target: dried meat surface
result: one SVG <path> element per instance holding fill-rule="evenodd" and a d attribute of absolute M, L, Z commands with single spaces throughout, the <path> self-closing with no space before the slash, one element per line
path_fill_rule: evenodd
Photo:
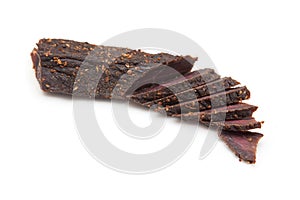
<path fill-rule="evenodd" d="M 71 95 L 73 94 L 73 89 L 76 90 L 83 85 L 87 85 L 92 82 L 96 84 L 89 87 L 87 91 L 81 90 L 76 92 L 80 95 L 89 97 L 95 94 L 97 98 L 111 98 L 112 92 L 121 76 L 126 75 L 130 78 L 138 74 L 142 74 L 143 81 L 151 81 L 146 74 L 151 66 L 155 68 L 154 72 L 160 72 L 156 79 L 167 81 L 181 74 L 186 74 L 190 71 L 196 59 L 189 56 L 174 56 L 166 53 L 152 54 L 147 53 L 137 50 L 133 50 L 126 48 L 103 46 L 98 46 L 87 43 L 77 42 L 71 40 L 53 39 L 42 39 L 37 44 L 37 48 L 32 51 L 31 55 L 36 75 L 42 90 L 52 93 Z M 163 73 L 165 68 L 172 68 L 177 73 L 169 74 Z M 81 77 L 76 79 L 77 74 Z"/>
<path fill-rule="evenodd" d="M 174 79 L 171 81 L 164 84 L 159 85 L 155 87 L 150 87 L 149 89 L 145 89 L 140 92 L 141 93 L 136 93 L 130 96 L 129 98 L 135 102 L 141 104 L 147 103 L 156 100 L 167 97 L 171 95 L 180 93 L 181 92 L 187 92 L 183 96 L 187 98 L 188 98 L 189 93 L 190 94 L 189 98 L 193 98 L 194 95 L 195 97 L 195 92 L 193 88 L 204 85 L 209 82 L 216 80 L 220 78 L 220 75 L 216 74 L 214 70 L 212 69 L 204 68 L 206 69 L 202 69 L 195 71 L 189 73 L 184 76 Z M 155 104 L 155 102 L 152 103 Z"/>
<path fill-rule="evenodd" d="M 31 54 L 36 77 L 43 91 L 57 94 L 72 95 L 109 99 L 114 98 L 129 99 L 145 107 L 154 107 L 157 112 L 165 111 L 168 115 L 212 127 L 221 128 L 220 137 L 239 158 L 249 163 L 256 163 L 256 150 L 258 142 L 263 134 L 246 131 L 251 129 L 260 128 L 263 122 L 257 121 L 251 117 L 258 107 L 240 102 L 250 98 L 250 91 L 245 87 L 232 88 L 240 83 L 229 77 L 222 78 L 212 69 L 206 68 L 190 72 L 197 59 L 190 56 L 176 56 L 165 53 L 152 54 L 126 48 L 97 45 L 69 40 L 57 39 L 41 39 Z"/>
<path fill-rule="evenodd" d="M 180 118 L 187 121 L 200 121 L 198 120 L 205 121 L 216 121 L 231 120 L 235 120 L 247 118 L 252 117 L 253 113 L 257 110 L 258 107 L 256 106 L 244 103 L 239 103 L 237 104 L 231 105 L 223 107 L 215 108 L 216 109 L 207 110 L 200 112 L 191 112 L 183 114 L 176 114 L 171 116 L 175 117 Z"/>
<path fill-rule="evenodd" d="M 187 89 L 178 93 L 172 93 L 172 94 L 162 98 L 158 99 L 157 98 L 157 97 L 164 96 L 162 92 L 159 92 L 160 96 L 155 94 L 150 97 L 151 93 L 148 93 L 147 98 L 136 99 L 137 104 L 138 103 L 142 103 L 148 107 L 150 107 L 153 105 L 157 104 L 163 106 L 178 104 L 180 102 L 182 103 L 187 101 L 206 96 L 210 95 L 227 90 L 236 85 L 240 84 L 239 82 L 229 77 L 224 77 L 226 78 L 219 79 L 215 81 L 205 84 L 205 83 L 199 86 L 192 87 L 188 86 L 187 85 Z M 179 87 L 175 85 L 174 85 L 174 87 Z M 166 90 L 170 91 L 169 89 Z"/>
<path fill-rule="evenodd" d="M 250 97 L 250 91 L 246 88 L 248 87 L 242 86 L 244 87 L 241 87 L 230 89 L 226 91 L 208 96 L 199 98 L 194 100 L 181 103 L 169 106 L 164 107 L 157 104 L 156 105 L 152 105 L 152 103 L 148 103 L 144 104 L 144 106 L 148 106 L 150 104 L 150 106 L 157 107 L 155 108 L 158 112 L 165 111 L 169 115 L 170 115 L 193 112 L 197 112 L 214 108 L 221 107 L 241 102 L 242 100 L 249 99 Z"/>
<path fill-rule="evenodd" d="M 200 123 L 206 126 L 209 126 L 218 128 L 222 128 L 223 130 L 230 131 L 244 131 L 252 129 L 261 128 L 261 127 L 264 122 L 258 121 L 257 122 L 254 118 L 250 118 L 248 119 L 233 120 L 218 122 L 200 121 Z"/>
<path fill-rule="evenodd" d="M 256 161 L 256 156 L 257 146 L 259 141 L 263 136 L 263 134 L 258 133 L 254 132 L 244 131 L 233 132 L 227 131 L 220 131 L 222 132 L 218 135 L 224 143 L 232 150 L 239 159 L 244 161 L 248 163 L 254 164 Z"/>

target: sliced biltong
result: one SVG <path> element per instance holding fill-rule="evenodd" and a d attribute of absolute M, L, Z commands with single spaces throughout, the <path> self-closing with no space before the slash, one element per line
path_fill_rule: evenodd
<path fill-rule="evenodd" d="M 263 134 L 257 133 L 256 132 L 242 131 L 233 132 L 231 131 L 220 131 L 222 132 L 218 135 L 224 143 L 234 152 L 237 157 L 239 157 L 240 161 L 242 160 L 248 163 L 253 164 L 256 162 L 256 151 L 259 140 L 263 137 Z"/>
<path fill-rule="evenodd" d="M 228 77 L 221 78 L 213 69 L 203 69 L 190 72 L 197 59 L 190 56 L 176 56 L 165 53 L 152 54 L 132 49 L 97 45 L 69 40 L 55 39 L 43 39 L 38 42 L 37 47 L 32 51 L 31 55 L 36 76 L 42 90 L 52 93 L 70 95 L 75 94 L 80 96 L 110 99 L 114 97 L 131 99 L 141 105 L 149 107 L 154 106 L 158 112 L 166 111 L 168 115 L 190 121 L 194 121 L 203 125 L 217 128 L 221 130 L 220 137 L 240 159 L 250 163 L 255 163 L 257 144 L 263 134 L 246 131 L 251 129 L 260 128 L 263 122 L 256 121 L 252 116 L 258 107 L 249 104 L 241 103 L 241 101 L 250 98 L 250 91 L 245 87 L 232 88 L 240 83 Z"/>
<path fill-rule="evenodd" d="M 174 94 L 189 90 L 196 87 L 203 85 L 206 83 L 216 80 L 220 78 L 220 75 L 216 74 L 214 70 L 212 69 L 204 68 L 206 69 L 202 69 L 195 71 L 189 73 L 184 76 L 178 78 L 164 84 L 154 87 L 149 88 L 148 90 L 146 89 L 139 93 L 130 96 L 131 100 L 140 104 L 147 103 L 147 102 L 163 98 L 171 95 Z"/>
<path fill-rule="evenodd" d="M 135 89 L 140 89 L 144 87 L 147 88 L 154 83 L 163 83 L 167 80 L 172 80 L 177 78 L 175 77 L 180 77 L 182 72 L 181 65 L 173 65 L 173 62 L 171 62 L 167 65 L 160 63 L 154 63 L 142 64 L 138 66 L 136 65 L 131 67 L 131 69 L 129 64 L 129 70 L 124 74 L 120 78 L 116 88 L 115 87 L 114 95 L 125 97 L 123 96 L 129 96 L 134 93 Z M 179 59 L 178 58 L 177 62 L 189 62 L 183 57 Z"/>
<path fill-rule="evenodd" d="M 250 97 L 250 91 L 245 87 L 247 86 L 242 86 L 244 87 L 241 87 L 230 89 L 224 92 L 219 93 L 204 97 L 199 98 L 194 100 L 169 106 L 164 107 L 157 104 L 153 106 L 156 111 L 165 111 L 169 115 L 185 113 L 193 112 L 197 112 L 209 109 L 214 108 L 220 107 L 237 103 L 241 102 L 242 100 L 249 99 Z"/>
<path fill-rule="evenodd" d="M 69 40 L 53 39 L 42 39 L 37 44 L 38 49 L 34 49 L 31 55 L 36 75 L 42 90 L 47 92 L 71 95 L 78 87 L 75 82 L 76 76 L 80 70 L 82 79 L 78 78 L 77 80 L 82 82 L 78 85 L 88 84 L 91 81 L 97 81 L 98 85 L 87 92 L 82 92 L 82 96 L 91 96 L 90 91 L 94 92 L 97 98 L 111 98 L 111 94 L 120 77 L 125 74 L 135 74 L 132 72 L 137 71 L 146 73 L 152 63 L 157 68 L 160 63 L 161 72 L 158 77 L 167 81 L 174 78 L 180 74 L 185 74 L 190 71 L 196 59 L 189 56 L 174 56 L 166 53 L 154 54 L 147 53 L 137 50 L 133 50 L 126 48 L 103 46 L 98 46 L 87 43 L 77 42 Z M 178 73 L 170 74 L 164 74 L 164 68 L 168 67 L 174 69 Z M 87 71 L 90 77 L 84 78 Z M 80 69 L 84 64 L 84 70 Z M 142 66 L 147 65 L 145 69 Z"/>
<path fill-rule="evenodd" d="M 243 119 L 248 117 L 252 117 L 252 114 L 256 111 L 258 107 L 256 106 L 244 103 L 239 103 L 237 104 L 231 105 L 203 111 L 199 112 L 191 112 L 183 114 L 176 114 L 171 116 L 175 117 L 180 118 L 186 121 L 200 121 L 198 120 L 205 121 L 217 121 L 230 120 L 234 120 Z"/>
<path fill-rule="evenodd" d="M 178 104 L 179 102 L 181 103 L 198 98 L 200 98 L 209 95 L 215 94 L 215 93 L 224 91 L 230 88 L 239 84 L 241 84 L 239 82 L 235 80 L 230 77 L 224 77 L 224 78 L 205 84 L 186 90 L 183 91 L 176 94 L 174 94 L 158 99 L 144 103 L 143 105 L 149 107 L 156 104 L 163 106 Z"/>
<path fill-rule="evenodd" d="M 244 131 L 257 128 L 261 128 L 261 126 L 263 122 L 257 121 L 253 118 L 245 118 L 247 119 L 234 120 L 222 121 L 218 122 L 208 121 L 200 121 L 200 123 L 206 126 L 209 126 L 217 128 L 221 128 L 226 131 Z"/>

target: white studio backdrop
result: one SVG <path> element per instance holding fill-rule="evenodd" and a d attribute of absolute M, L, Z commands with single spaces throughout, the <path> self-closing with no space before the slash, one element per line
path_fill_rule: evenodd
<path fill-rule="evenodd" d="M 0 44 L 1 66 L 0 81 L 1 85 L 0 168 L 0 199 L 133 199 L 214 199 L 218 198 L 229 199 L 277 198 L 299 199 L 298 186 L 300 164 L 298 160 L 299 145 L 298 116 L 299 111 L 298 102 L 300 36 L 299 21 L 300 17 L 298 1 L 216 1 L 114 1 L 29 1 L 0 2 L 1 30 Z M 261 131 L 265 135 L 258 148 L 256 165 L 248 165 L 240 162 L 226 147 L 223 143 L 219 142 L 209 156 L 202 160 L 198 159 L 201 146 L 205 138 L 205 134 L 198 133 L 192 146 L 181 159 L 171 166 L 159 172 L 145 175 L 130 175 L 116 172 L 102 165 L 92 158 L 80 142 L 74 123 L 71 99 L 43 94 L 35 78 L 30 57 L 30 52 L 40 38 L 63 38 L 99 44 L 117 34 L 139 28 L 160 28 L 172 30 L 183 34 L 197 42 L 210 56 L 222 76 L 232 76 L 250 89 L 252 96 L 248 102 L 260 106 L 254 117 L 266 121 Z M 96 117 L 105 125 L 107 130 L 113 130 L 112 141 L 115 137 L 115 144 L 132 151 L 137 150 L 125 145 L 118 138 L 112 119 L 103 117 L 103 113 L 109 114 L 111 110 L 107 108 L 108 102 L 97 102 Z M 172 119 L 166 127 L 170 135 L 164 134 L 156 146 L 139 146 L 145 152 L 161 147 L 173 139 L 172 130 Z M 137 120 L 149 118 L 148 114 L 133 108 L 130 114 Z M 132 146 L 139 148 L 138 144 Z"/>

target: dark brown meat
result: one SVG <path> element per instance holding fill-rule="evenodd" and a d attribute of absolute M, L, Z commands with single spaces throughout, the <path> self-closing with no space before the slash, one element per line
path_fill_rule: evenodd
<path fill-rule="evenodd" d="M 160 99 L 166 97 L 170 95 L 179 93 L 185 91 L 191 91 L 192 88 L 195 88 L 206 83 L 219 79 L 221 77 L 212 69 L 207 69 L 207 68 L 191 72 L 183 76 L 161 85 L 147 89 L 142 90 L 141 92 L 130 96 L 131 100 L 132 100 L 137 103 L 141 104 L 158 99 Z M 190 96 L 195 96 L 194 93 L 195 93 L 192 89 L 192 95 Z"/>
<path fill-rule="evenodd" d="M 192 121 L 216 128 L 221 129 L 220 137 L 240 159 L 250 163 L 255 163 L 257 143 L 263 135 L 259 133 L 253 133 L 246 130 L 260 128 L 263 122 L 256 121 L 252 116 L 258 107 L 242 103 L 241 101 L 250 98 L 250 91 L 245 87 L 232 88 L 240 83 L 229 77 L 222 78 L 212 69 L 203 69 L 191 72 L 193 65 L 197 59 L 190 56 L 176 56 L 165 53 L 151 54 L 132 49 L 106 46 L 97 46 L 92 44 L 59 39 L 42 39 L 38 43 L 36 48 L 32 51 L 31 56 L 36 76 L 42 90 L 50 93 L 110 99 L 115 97 L 121 99 L 130 99 L 139 104 L 148 107 L 153 107 L 160 112 L 166 111 L 168 115 L 181 118 L 187 121 Z"/>
<path fill-rule="evenodd" d="M 243 119 L 245 118 L 252 117 L 252 114 L 256 111 L 258 107 L 256 106 L 243 103 L 239 103 L 237 104 L 231 105 L 214 109 L 210 110 L 207 110 L 199 112 L 193 112 L 182 114 L 176 114 L 171 116 L 175 117 L 180 118 L 186 121 L 213 121 L 234 120 Z"/>
<path fill-rule="evenodd" d="M 242 160 L 251 164 L 254 164 L 256 161 L 256 151 L 259 140 L 263 137 L 263 134 L 252 132 L 244 131 L 246 132 L 240 131 L 237 132 L 221 131 L 220 135 L 219 135 L 222 141 L 225 142 L 228 147 L 234 152 L 237 157 L 239 157 L 240 161 Z"/>
<path fill-rule="evenodd" d="M 200 121 L 200 123 L 206 126 L 213 126 L 211 127 L 221 128 L 226 131 L 246 131 L 251 129 L 260 128 L 263 122 L 256 121 L 254 118 L 250 118 L 248 119 L 232 120 L 228 121 L 218 122 Z"/>
<path fill-rule="evenodd" d="M 163 106 L 178 104 L 180 102 L 182 103 L 191 100 L 214 94 L 220 92 L 224 91 L 230 88 L 239 84 L 241 84 L 239 82 L 229 77 L 226 77 L 221 79 L 205 84 L 192 88 L 183 91 L 176 94 L 173 94 L 160 99 L 158 99 L 144 103 L 145 106 L 150 107 L 153 105 L 157 104 Z"/>
<path fill-rule="evenodd" d="M 228 105 L 235 104 L 241 102 L 242 100 L 249 99 L 250 97 L 250 91 L 244 86 L 245 87 L 240 87 L 228 90 L 228 91 L 223 92 L 200 98 L 182 103 L 164 107 L 159 105 L 153 105 L 155 108 L 156 106 L 155 110 L 161 112 L 166 111 L 168 115 L 180 114 L 182 113 L 197 112 L 213 108 L 222 107 Z M 145 104 L 146 107 L 149 104 Z"/>
<path fill-rule="evenodd" d="M 156 79 L 167 81 L 174 78 L 180 74 L 185 74 L 190 71 L 196 59 L 189 56 L 175 56 L 165 53 L 155 54 L 151 54 L 136 50 L 125 48 L 102 46 L 98 46 L 86 43 L 57 39 L 43 39 L 37 44 L 38 48 L 33 50 L 31 54 L 36 75 L 42 90 L 46 92 L 73 95 L 73 86 L 75 91 L 80 86 L 91 82 L 96 82 L 96 86 L 88 89 L 90 91 L 77 91 L 77 95 L 92 97 L 91 93 L 95 93 L 97 98 L 111 98 L 111 94 L 121 76 L 125 74 L 134 76 L 137 74 L 142 74 L 143 80 L 147 82 L 149 78 L 147 70 L 153 66 L 153 71 L 160 72 Z M 171 68 L 178 73 L 166 74 L 164 73 L 166 68 Z M 75 83 L 77 74 L 80 69 L 80 83 Z"/>

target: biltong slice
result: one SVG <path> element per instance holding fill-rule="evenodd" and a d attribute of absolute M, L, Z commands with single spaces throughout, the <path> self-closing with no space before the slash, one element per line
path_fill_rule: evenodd
<path fill-rule="evenodd" d="M 170 80 L 174 80 L 178 77 L 182 76 L 182 74 L 186 74 L 186 69 L 181 66 L 186 66 L 194 62 L 191 57 L 184 56 L 170 62 L 166 63 L 154 63 L 156 64 L 151 63 L 136 65 L 134 66 L 124 74 L 122 78 L 123 82 L 119 83 L 128 85 L 126 91 L 123 91 L 123 96 L 127 96 L 133 94 L 136 89 L 140 89 L 144 87 L 147 88 L 154 83 L 164 83 Z"/>
<path fill-rule="evenodd" d="M 231 120 L 235 120 L 242 119 L 250 117 L 252 117 L 253 113 L 257 110 L 258 107 L 256 106 L 244 103 L 240 103 L 232 105 L 231 105 L 203 111 L 199 112 L 191 112 L 183 114 L 176 114 L 171 116 L 175 117 L 183 119 L 181 120 L 190 121 L 200 121 L 198 120 L 205 121 L 214 121 Z"/>
<path fill-rule="evenodd" d="M 213 108 L 221 107 L 224 106 L 238 103 L 242 101 L 242 100 L 249 99 L 250 97 L 250 92 L 245 85 L 241 87 L 230 89 L 224 92 L 219 93 L 189 101 L 186 102 L 164 107 L 157 104 L 152 106 L 155 110 L 159 112 L 164 112 L 165 110 L 167 114 L 170 115 L 185 113 L 193 112 L 197 112 Z"/>
<path fill-rule="evenodd" d="M 223 129 L 219 135 L 219 136 L 224 143 L 234 152 L 237 157 L 239 157 L 240 161 L 242 160 L 248 163 L 253 164 L 256 162 L 256 154 L 257 146 L 259 141 L 263 136 L 263 134 L 257 133 L 256 132 L 242 131 L 233 132 L 229 131 L 224 131 Z"/>
<path fill-rule="evenodd" d="M 161 63 L 155 63 L 157 64 L 150 63 L 152 64 L 144 64 L 139 67 L 134 67 L 121 76 L 116 85 L 113 92 L 113 96 L 116 97 L 123 97 L 128 96 L 128 95 L 133 93 L 137 88 L 139 88 L 144 85 L 148 85 L 154 82 L 162 82 L 171 78 L 170 76 L 174 77 L 174 72 L 174 68 L 167 67 L 163 67 Z M 176 73 L 178 74 L 178 72 L 175 72 Z"/>
<path fill-rule="evenodd" d="M 191 89 L 205 84 L 206 83 L 219 79 L 220 77 L 213 69 L 205 68 L 206 69 L 202 69 L 195 71 L 189 73 L 184 76 L 178 78 L 164 84 L 154 87 L 152 87 L 148 89 L 142 90 L 142 92 L 133 94 L 129 98 L 135 102 L 139 103 L 140 104 L 147 103 L 147 102 L 166 97 L 175 93 L 177 93 Z"/>
<path fill-rule="evenodd" d="M 245 118 L 247 119 L 231 120 L 218 122 L 200 121 L 200 123 L 206 126 L 209 126 L 217 128 L 222 128 L 222 130 L 229 131 L 246 131 L 248 130 L 257 128 L 261 128 L 262 123 L 265 123 L 263 122 L 257 121 L 253 118 Z"/>
<path fill-rule="evenodd" d="M 74 89 L 78 88 L 74 84 L 76 76 L 81 66 L 84 65 L 84 70 L 80 70 L 82 74 L 90 70 L 89 74 L 93 77 L 88 77 L 89 79 L 98 80 L 100 75 L 101 77 L 97 87 L 91 89 L 96 93 L 96 98 L 111 98 L 111 93 L 121 76 L 129 72 L 137 70 L 140 71 L 145 71 L 142 66 L 147 65 L 148 69 L 150 65 L 157 66 L 157 64 L 161 64 L 161 68 L 170 67 L 182 74 L 189 73 L 196 59 L 189 56 L 175 56 L 165 53 L 155 54 L 151 54 L 136 50 L 125 48 L 102 46 L 98 46 L 87 43 L 58 39 L 41 39 L 37 44 L 37 48 L 32 51 L 31 55 L 34 69 L 42 90 L 53 93 L 72 95 Z M 166 74 L 161 73 L 160 78 L 164 76 L 165 81 L 167 81 L 174 78 L 175 74 Z M 86 83 L 87 84 L 89 80 L 81 80 L 81 85 Z M 82 93 L 82 96 L 90 96 L 90 93 Z"/>
<path fill-rule="evenodd" d="M 180 92 L 176 94 L 174 94 L 158 99 L 144 103 L 143 105 L 149 107 L 156 104 L 163 106 L 172 105 L 185 102 L 197 98 L 199 98 L 210 95 L 227 90 L 228 89 L 241 83 L 235 80 L 230 77 L 225 77 L 223 78 L 215 81 L 202 85 Z"/>

